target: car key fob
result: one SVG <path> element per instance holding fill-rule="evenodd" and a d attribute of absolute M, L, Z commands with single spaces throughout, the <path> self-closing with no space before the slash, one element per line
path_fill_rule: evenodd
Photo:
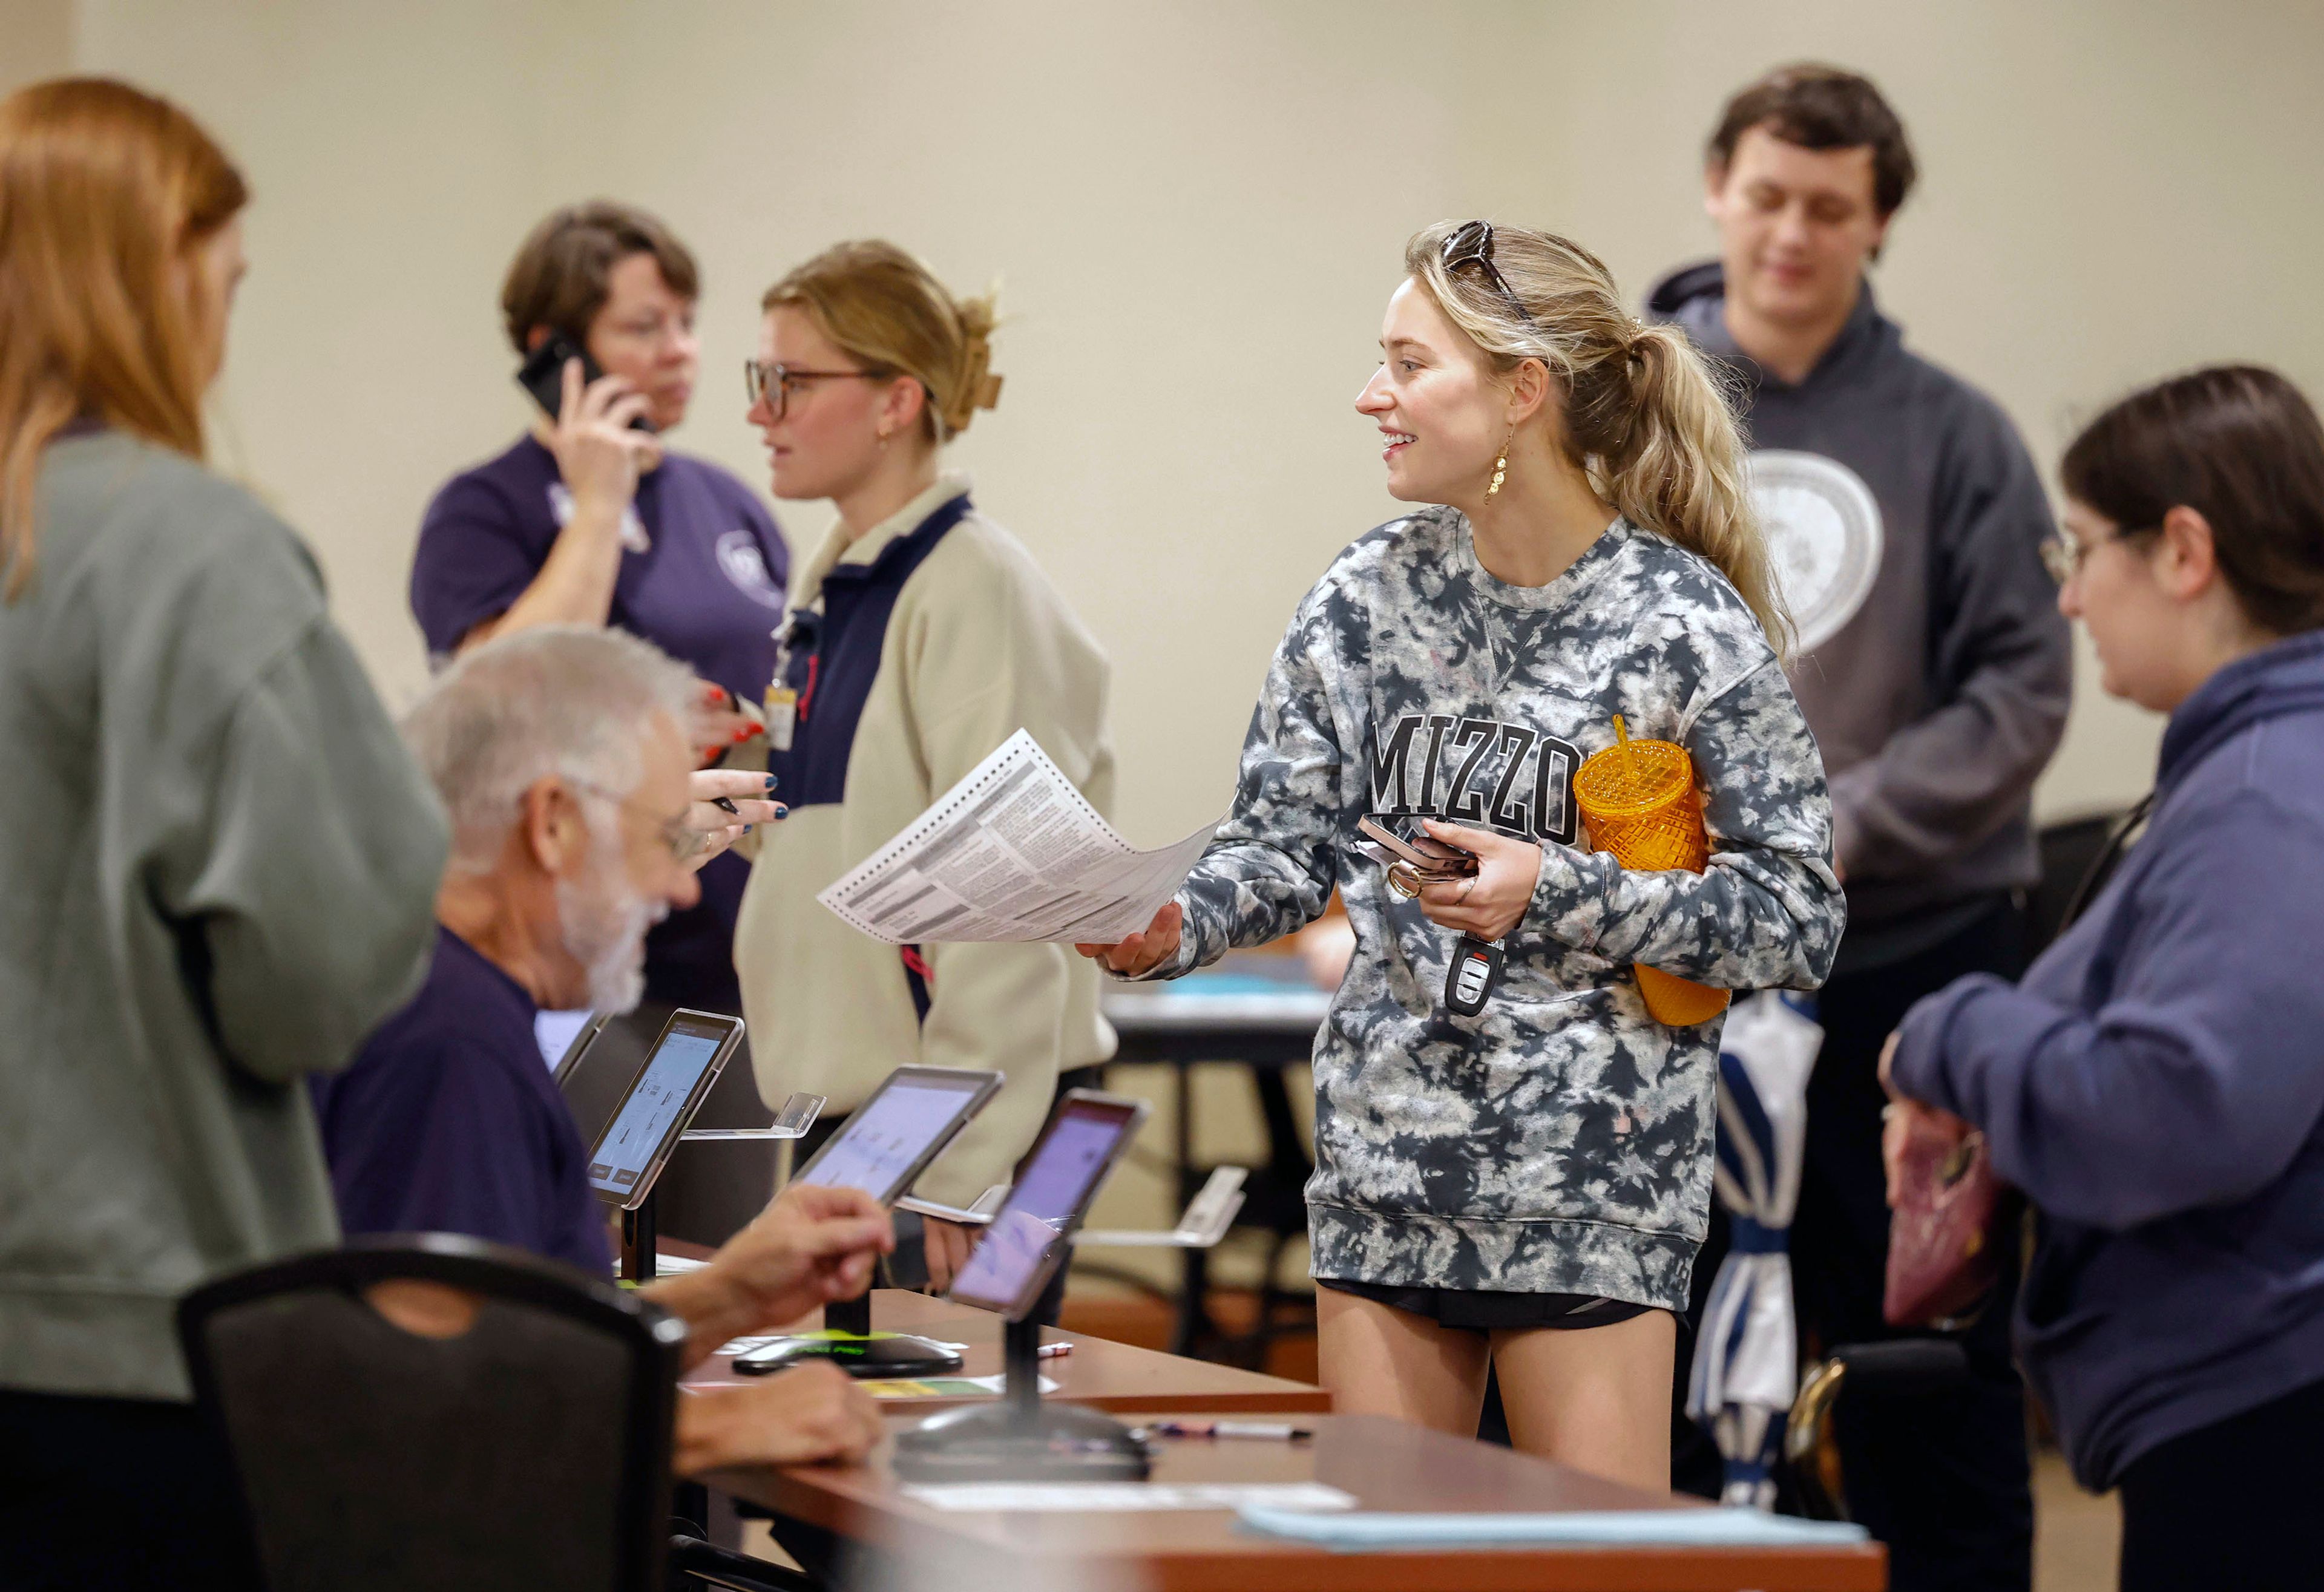
<path fill-rule="evenodd" d="M 1453 953 L 1447 979 L 1443 1000 L 1448 1009 L 1461 1017 L 1473 1017 L 1480 1014 L 1500 980 L 1503 965 L 1503 953 L 1499 943 L 1482 941 L 1471 934 L 1463 934 Z"/>

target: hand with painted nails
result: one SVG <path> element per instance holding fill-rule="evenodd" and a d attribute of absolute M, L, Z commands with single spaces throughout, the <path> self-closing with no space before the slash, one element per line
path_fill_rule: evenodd
<path fill-rule="evenodd" d="M 755 705 L 715 683 L 698 680 L 699 696 L 692 724 L 693 742 L 700 753 L 702 765 L 708 766 L 732 748 L 761 732 L 764 726 Z"/>
<path fill-rule="evenodd" d="M 787 814 L 788 808 L 772 799 L 775 779 L 755 770 L 712 768 L 696 771 L 690 776 L 692 802 L 687 822 L 703 836 L 703 846 L 688 861 L 696 870 L 736 842 L 756 824 L 775 822 Z"/>

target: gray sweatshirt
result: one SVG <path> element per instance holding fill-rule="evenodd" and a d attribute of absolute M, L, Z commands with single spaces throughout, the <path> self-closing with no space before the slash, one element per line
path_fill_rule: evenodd
<path fill-rule="evenodd" d="M 1346 550 L 1301 605 L 1277 653 L 1246 741 L 1236 806 L 1182 891 L 1185 943 L 1166 977 L 1295 930 L 1321 914 L 1336 886 L 1351 916 L 1357 948 L 1314 1050 L 1316 1171 L 1307 1189 L 1314 1275 L 1392 1285 L 1586 1294 L 1682 1311 L 1708 1213 L 1719 1021 L 1667 1029 L 1648 1015 L 1630 971 L 1636 962 L 1727 988 L 1814 988 L 1825 977 L 1843 925 L 1821 763 L 1787 684 L 1753 614 L 1706 561 L 1618 520 L 1558 579 L 1538 589 L 1504 584 L 1480 566 L 1465 518 L 1439 506 L 1378 529 Z M 1355 847 L 1365 814 L 1425 815 L 1525 837 L 1543 847 L 1538 884 L 1527 915 L 1504 940 L 1504 981 L 1479 1017 L 1455 1017 L 1441 999 L 1456 936 L 1390 892 L 1379 868 Z M 1714 853 L 1706 874 L 1630 872 L 1587 850 L 1570 788 L 1580 760 L 1613 742 L 1617 713 L 1636 737 L 1678 741 L 1693 757 Z"/>
<path fill-rule="evenodd" d="M 1877 506 L 1884 551 L 1860 609 L 1832 638 L 1794 663 L 1793 682 L 1830 772 L 1837 853 L 1846 876 L 1851 925 L 1840 971 L 1866 970 L 1914 954 L 1972 920 L 1998 892 L 2031 886 L 2039 876 L 2031 815 L 2031 789 L 2060 742 L 2070 697 L 2070 637 L 2038 548 L 2054 524 L 2038 474 L 2013 425 L 1989 397 L 1905 348 L 1899 327 L 1880 314 L 1868 282 L 1840 336 L 1800 385 L 1783 383 L 1738 350 L 1725 324 L 1723 271 L 1711 262 L 1673 273 L 1649 295 L 1648 315 L 1677 323 L 1740 378 L 1753 448 L 1812 454 L 1857 479 Z"/>
<path fill-rule="evenodd" d="M 341 1066 L 424 972 L 447 841 L 442 813 L 326 608 L 318 570 L 293 533 L 245 493 L 172 453 L 102 431 L 53 443 L 39 478 L 40 555 L 33 585 L 0 611 L 0 1385 L 22 1390 L 184 1399 L 189 1392 L 171 1324 L 175 1300 L 210 1275 L 337 1240 L 332 1195 L 302 1075 Z"/>

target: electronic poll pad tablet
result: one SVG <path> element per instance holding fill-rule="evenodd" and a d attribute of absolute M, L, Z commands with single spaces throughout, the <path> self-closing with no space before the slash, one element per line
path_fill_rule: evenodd
<path fill-rule="evenodd" d="M 793 1177 L 793 1182 L 863 1190 L 883 1205 L 891 1205 L 1004 1084 L 1002 1073 L 908 1064 L 896 1069 Z M 961 1357 L 951 1348 L 921 1336 L 872 1331 L 868 1293 L 856 1300 L 837 1302 L 825 1307 L 825 1331 L 786 1336 L 733 1361 L 733 1370 L 742 1376 L 771 1374 L 814 1358 L 830 1360 L 857 1377 L 918 1376 L 960 1368 Z"/>
<path fill-rule="evenodd" d="M 633 1211 L 642 1204 L 685 1127 L 711 1088 L 744 1033 L 742 1020 L 722 1015 L 682 1008 L 674 1013 L 619 1102 L 590 1153 L 587 1177 L 602 1201 Z"/>
<path fill-rule="evenodd" d="M 1020 1172 L 1019 1182 L 949 1291 L 948 1298 L 1004 1315 L 1004 1385 L 1001 1399 L 941 1413 L 896 1435 L 892 1463 L 898 1477 L 916 1482 L 1019 1480 L 1089 1482 L 1145 1479 L 1151 1459 L 1138 1434 L 1102 1412 L 1045 1400 L 1040 1396 L 1039 1325 L 1031 1319 L 1039 1298 L 1065 1255 L 1067 1243 L 1148 1112 L 1143 1101 L 1077 1089 L 1064 1096 Z"/>
<path fill-rule="evenodd" d="M 862 1189 L 883 1205 L 890 1205 L 907 1191 L 948 1143 L 1003 1085 L 1003 1075 L 996 1072 L 907 1064 L 892 1072 L 805 1165 L 792 1176 L 796 1183 Z"/>
<path fill-rule="evenodd" d="M 1065 1244 L 1148 1114 L 1145 1101 L 1078 1089 L 1063 1096 L 1005 1204 L 986 1230 L 946 1297 L 1019 1321 L 1033 1309 L 1065 1251 Z"/>

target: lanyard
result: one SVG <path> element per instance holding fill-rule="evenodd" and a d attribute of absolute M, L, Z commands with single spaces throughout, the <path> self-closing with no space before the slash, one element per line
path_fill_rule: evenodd
<path fill-rule="evenodd" d="M 777 751 L 791 750 L 799 721 L 810 706 L 820 660 L 822 614 L 816 609 L 797 610 L 777 636 L 778 649 L 774 672 L 762 701 L 769 745 Z M 795 649 L 803 644 L 807 649 L 807 676 L 803 690 L 794 688 L 789 680 Z"/>

